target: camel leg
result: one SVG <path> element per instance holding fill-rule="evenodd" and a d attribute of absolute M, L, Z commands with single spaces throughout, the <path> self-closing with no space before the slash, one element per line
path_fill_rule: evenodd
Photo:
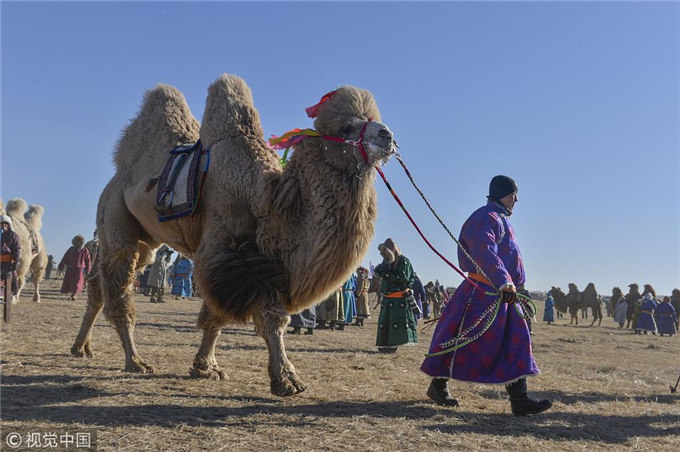
<path fill-rule="evenodd" d="M 71 350 L 71 354 L 76 357 L 81 357 L 86 356 L 92 359 L 93 353 L 91 343 L 91 336 L 94 323 L 103 306 L 103 302 L 99 274 L 95 273 L 92 277 L 88 278 L 87 285 L 88 302 L 86 311 L 83 317 L 80 329 Z"/>
<path fill-rule="evenodd" d="M 135 313 L 133 284 L 135 279 L 137 266 L 140 255 L 137 246 L 125 246 L 109 252 L 103 245 L 100 250 L 103 255 L 99 267 L 101 274 L 107 276 L 102 278 L 102 290 L 104 301 L 104 313 L 114 326 L 118 334 L 125 352 L 125 370 L 129 372 L 154 373 L 154 369 L 143 360 L 138 353 L 134 341 Z"/>
<path fill-rule="evenodd" d="M 33 282 L 35 290 L 34 292 L 33 301 L 39 304 L 41 301 L 39 289 L 40 283 L 43 281 L 45 272 L 45 267 L 43 264 L 42 267 L 38 261 L 32 267 Z"/>
<path fill-rule="evenodd" d="M 287 358 L 283 339 L 284 331 L 290 320 L 289 315 L 280 303 L 271 303 L 261 312 L 254 315 L 256 331 L 266 342 L 269 353 L 269 363 L 268 368 L 270 379 L 270 389 L 272 394 L 282 397 L 290 396 L 304 391 L 307 387 L 299 378 L 292 363 Z"/>
<path fill-rule="evenodd" d="M 198 351 L 195 356 L 190 374 L 193 378 L 200 378 L 216 380 L 224 380 L 228 379 L 226 373 L 219 368 L 215 356 L 215 348 L 217 340 L 221 333 L 221 327 L 225 324 L 210 312 L 205 302 L 204 303 L 199 314 L 198 327 L 203 330 L 203 337 Z"/>

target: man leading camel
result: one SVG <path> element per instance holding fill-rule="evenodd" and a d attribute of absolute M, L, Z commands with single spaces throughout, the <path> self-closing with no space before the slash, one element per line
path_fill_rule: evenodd
<path fill-rule="evenodd" d="M 463 225 L 459 240 L 461 248 L 458 253 L 461 269 L 468 272 L 468 278 L 458 288 L 445 308 L 434 332 L 428 356 L 420 368 L 433 378 L 426 394 L 437 404 L 457 407 L 458 401 L 449 394 L 448 378 L 481 383 L 504 384 L 509 395 L 513 414 L 520 416 L 539 413 L 550 408 L 553 404 L 547 400 L 535 401 L 528 397 L 526 377 L 540 373 L 532 354 L 530 333 L 521 308 L 516 302 L 518 290 L 522 290 L 526 279 L 523 263 L 513 228 L 508 220 L 517 201 L 517 186 L 512 178 L 498 175 L 491 180 L 487 204 L 474 212 Z M 477 330 L 476 323 L 490 313 L 499 302 L 498 309 L 488 329 Z M 465 342 L 457 343 L 453 338 L 468 337 Z"/>

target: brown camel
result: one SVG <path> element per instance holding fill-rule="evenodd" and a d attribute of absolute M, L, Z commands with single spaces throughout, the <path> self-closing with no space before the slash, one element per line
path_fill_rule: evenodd
<path fill-rule="evenodd" d="M 25 284 L 28 273 L 31 272 L 34 289 L 33 302 L 41 302 L 39 287 L 44 277 L 48 259 L 45 245 L 40 231 L 42 227 L 42 216 L 45 210 L 42 206 L 33 204 L 28 206 L 25 200 L 18 198 L 13 198 L 8 201 L 4 209 L 12 219 L 13 229 L 19 238 L 21 245 L 21 253 L 19 263 L 17 268 L 18 288 L 16 295 L 16 301 L 18 301 Z M 1 199 L 0 201 L 0 212 L 4 211 Z"/>
<path fill-rule="evenodd" d="M 133 284 L 136 272 L 153 261 L 154 251 L 164 242 L 195 261 L 195 280 L 204 300 L 197 324 L 204 334 L 193 364 L 191 376 L 216 379 L 227 378 L 215 359 L 215 346 L 222 327 L 229 321 L 254 320 L 256 331 L 268 345 L 271 392 L 279 397 L 293 395 L 306 389 L 285 353 L 283 337 L 291 313 L 299 312 L 325 298 L 358 266 L 373 237 L 376 215 L 375 166 L 396 151 L 392 132 L 380 122 L 380 113 L 370 92 L 351 86 L 341 87 L 315 107 L 315 128 L 321 135 L 343 138 L 341 142 L 314 136 L 299 142 L 284 170 L 276 153 L 266 145 L 259 117 L 249 88 L 240 77 L 224 74 L 210 86 L 200 130 L 180 91 L 162 84 L 147 93 L 139 115 L 126 128 L 115 153 L 116 173 L 103 191 L 98 205 L 97 224 L 100 246 L 96 273 L 88 281 L 88 305 L 80 331 L 71 350 L 75 356 L 92 355 L 91 338 L 92 326 L 101 308 L 116 329 L 125 350 L 126 371 L 154 372 L 138 353 L 134 339 L 135 314 Z M 181 143 L 194 142 L 200 138 L 204 148 L 210 148 L 211 164 L 201 195 L 201 204 L 195 214 L 159 223 L 157 218 L 155 190 L 147 191 L 148 181 L 163 170 L 169 151 Z"/>
<path fill-rule="evenodd" d="M 554 299 L 556 309 L 560 312 L 564 312 L 568 311 L 570 315 L 570 324 L 574 324 L 578 325 L 578 314 L 580 310 L 589 308 L 593 309 L 594 319 L 590 326 L 599 318 L 601 323 L 601 306 L 598 312 L 598 306 L 601 302 L 598 297 L 593 283 L 589 283 L 586 289 L 583 293 L 579 292 L 577 286 L 573 283 L 569 283 L 569 292 L 565 295 L 560 288 L 553 286 L 550 292 Z M 593 298 L 592 294 L 596 295 Z"/>

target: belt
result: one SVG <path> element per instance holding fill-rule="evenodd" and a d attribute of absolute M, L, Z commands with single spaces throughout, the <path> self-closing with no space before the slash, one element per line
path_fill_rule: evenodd
<path fill-rule="evenodd" d="M 409 289 L 405 289 L 405 290 L 394 292 L 387 294 L 382 295 L 387 298 L 401 298 L 405 296 L 409 291 Z"/>
<path fill-rule="evenodd" d="M 648 311 L 644 310 L 640 312 L 643 312 L 641 313 L 653 314 L 653 313 L 652 311 Z"/>
<path fill-rule="evenodd" d="M 468 273 L 468 277 L 479 282 L 481 282 L 490 286 L 492 286 L 491 282 L 485 277 L 482 275 L 478 273 Z"/>
<path fill-rule="evenodd" d="M 11 255 L 9 254 L 3 254 L 1 255 L 0 256 L 0 262 L 13 262 L 13 259 Z"/>

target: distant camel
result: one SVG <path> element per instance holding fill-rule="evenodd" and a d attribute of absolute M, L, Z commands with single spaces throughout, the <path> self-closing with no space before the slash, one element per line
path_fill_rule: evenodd
<path fill-rule="evenodd" d="M 39 287 L 44 277 L 48 259 L 45 245 L 40 231 L 42 227 L 42 216 L 45 210 L 42 206 L 33 204 L 28 206 L 26 201 L 20 198 L 14 198 L 9 200 L 5 208 L 6 213 L 12 218 L 13 230 L 19 238 L 21 245 L 21 253 L 17 269 L 18 287 L 16 298 L 17 302 L 26 283 L 27 274 L 31 271 L 34 288 L 33 302 L 40 302 L 40 294 Z M 0 212 L 3 212 L 3 203 L 0 199 Z"/>
<path fill-rule="evenodd" d="M 601 300 L 599 300 L 593 283 L 589 283 L 586 289 L 583 293 L 579 292 L 575 283 L 569 283 L 569 292 L 565 295 L 560 288 L 553 286 L 550 291 L 555 301 L 555 306 L 558 311 L 564 312 L 565 306 L 570 315 L 570 324 L 574 324 L 578 325 L 578 316 L 579 310 L 589 308 L 593 309 L 594 319 L 591 326 L 599 319 L 601 324 Z"/>

